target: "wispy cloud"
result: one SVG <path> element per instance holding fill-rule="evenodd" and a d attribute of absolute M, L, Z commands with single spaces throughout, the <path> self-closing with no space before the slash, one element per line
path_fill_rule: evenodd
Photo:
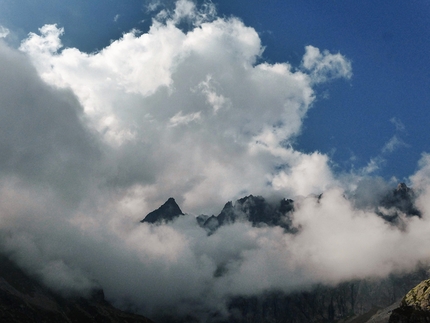
<path fill-rule="evenodd" d="M 401 147 L 407 147 L 408 145 L 396 135 L 394 135 L 384 146 L 382 150 L 382 153 L 390 153 Z"/>
<path fill-rule="evenodd" d="M 181 110 L 178 113 L 171 118 L 169 122 L 171 127 L 172 126 L 185 125 L 193 121 L 196 121 L 200 119 L 201 112 L 200 111 L 198 112 L 186 115 L 183 115 Z"/>
<path fill-rule="evenodd" d="M 396 130 L 396 131 L 403 132 L 407 129 L 405 127 L 404 125 L 400 119 L 394 117 L 390 119 L 390 122 L 395 126 Z"/>
<path fill-rule="evenodd" d="M 0 26 L 0 38 L 6 38 L 9 34 L 10 33 L 9 29 L 5 28 L 4 26 Z"/>

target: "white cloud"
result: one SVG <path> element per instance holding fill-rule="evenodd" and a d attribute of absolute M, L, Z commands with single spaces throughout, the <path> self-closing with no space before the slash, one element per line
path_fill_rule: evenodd
<path fill-rule="evenodd" d="M 426 153 L 423 153 L 421 158 L 418 164 L 419 168 L 417 172 L 413 175 L 410 177 L 412 183 L 415 188 L 421 191 L 425 191 L 429 186 L 430 188 L 430 154 Z"/>
<path fill-rule="evenodd" d="M 335 180 L 331 170 L 328 165 L 328 157 L 316 152 L 310 155 L 302 154 L 298 154 L 297 159 L 288 170 L 280 172 L 274 176 L 272 183 L 274 188 L 278 190 L 285 190 L 288 192 L 295 192 L 297 195 L 306 196 L 311 193 L 318 194 L 327 190 L 331 186 L 336 185 L 336 180 Z"/>
<path fill-rule="evenodd" d="M 304 61 L 311 74 L 294 70 L 286 63 L 273 65 L 265 63 L 255 65 L 263 50 L 257 32 L 235 18 L 201 19 L 209 11 L 213 17 L 213 9 L 198 10 L 194 3 L 185 0 L 177 2 L 175 11 L 161 21 L 155 20 L 148 33 L 138 35 L 132 31 L 97 53 L 87 54 L 73 48 L 62 48 L 60 37 L 63 31 L 54 25 L 47 25 L 40 29 L 41 35 L 30 34 L 20 48 L 29 55 L 44 80 L 53 86 L 71 89 L 78 98 L 93 127 L 112 148 L 115 162 L 137 165 L 128 169 L 121 167 L 124 180 L 142 186 L 145 198 L 155 206 L 166 198 L 166 194 L 176 196 L 190 212 L 212 211 L 227 199 L 235 198 L 246 192 L 265 194 L 271 189 L 267 184 L 268 179 L 280 177 L 276 174 L 277 165 L 283 164 L 292 170 L 305 168 L 290 160 L 290 153 L 281 145 L 300 132 L 302 120 L 314 99 L 312 85 L 317 74 L 320 82 L 323 74 L 335 77 L 349 77 L 349 62 L 339 54 L 319 54 L 310 59 L 310 52 L 319 51 L 308 46 Z M 297 192 L 291 184 L 288 191 L 292 194 L 307 194 L 326 185 L 302 185 Z M 196 26 L 186 33 L 181 30 L 175 24 L 186 17 L 194 21 Z M 208 205 L 202 209 L 202 197 L 212 196 Z M 255 141 L 270 149 L 253 149 Z M 152 183 L 135 179 L 153 177 Z M 132 147 L 140 153 L 125 153 Z M 328 181 L 331 175 L 327 175 L 318 182 Z M 156 192 L 164 192 L 163 196 L 155 196 Z M 187 125 L 186 130 L 177 125 Z M 113 173 L 111 181 L 118 175 Z M 281 188 L 278 180 L 275 186 Z"/>
<path fill-rule="evenodd" d="M 306 52 L 303 58 L 302 65 L 303 68 L 311 73 L 312 78 L 315 83 L 325 82 L 334 79 L 342 77 L 345 78 L 352 78 L 352 72 L 351 63 L 345 59 L 341 54 L 332 54 L 324 50 L 322 54 L 319 49 L 310 45 L 306 47 Z"/>
<path fill-rule="evenodd" d="M 179 111 L 178 113 L 171 118 L 169 122 L 171 127 L 172 126 L 185 125 L 193 121 L 199 120 L 200 118 L 201 113 L 200 111 L 198 112 L 186 115 L 182 115 L 182 111 Z"/>
<path fill-rule="evenodd" d="M 31 51 L 36 54 L 43 55 L 51 55 L 57 52 L 62 46 L 61 42 L 59 37 L 64 33 L 64 28 L 59 28 L 55 25 L 46 25 L 40 28 L 39 27 L 40 36 L 34 33 L 30 33 L 24 44 L 22 44 L 20 49 L 23 51 Z"/>
<path fill-rule="evenodd" d="M 152 0 L 147 4 L 146 8 L 148 12 L 153 12 L 158 9 L 159 6 L 161 6 L 161 1 L 159 0 Z"/>
<path fill-rule="evenodd" d="M 198 85 L 198 89 L 206 96 L 206 100 L 209 105 L 213 108 L 213 113 L 217 113 L 218 110 L 222 108 L 226 108 L 228 109 L 231 105 L 231 101 L 227 98 L 226 98 L 222 95 L 217 94 L 216 88 L 214 84 L 210 75 L 208 75 L 205 81 L 203 81 Z"/>
<path fill-rule="evenodd" d="M 0 25 L 0 38 L 6 38 L 9 34 L 10 33 L 9 29 L 5 28 L 5 27 Z"/>
<path fill-rule="evenodd" d="M 394 151 L 400 147 L 407 147 L 408 145 L 396 135 L 394 135 L 384 146 L 382 149 L 382 153 L 390 153 Z"/>
<path fill-rule="evenodd" d="M 390 122 L 396 127 L 396 131 L 405 131 L 406 128 L 405 127 L 403 123 L 400 119 L 394 117 L 390 119 Z"/>
<path fill-rule="evenodd" d="M 380 169 L 382 164 L 383 164 L 387 161 L 385 159 L 380 156 L 376 156 L 378 157 L 371 158 L 367 165 L 361 169 L 361 174 L 364 175 L 370 175 Z"/>

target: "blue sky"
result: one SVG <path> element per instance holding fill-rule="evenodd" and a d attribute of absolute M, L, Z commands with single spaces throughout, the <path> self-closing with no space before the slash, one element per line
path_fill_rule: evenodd
<path fill-rule="evenodd" d="M 327 153 L 333 152 L 333 160 L 342 168 L 351 166 L 348 160 L 353 156 L 357 158 L 354 162 L 355 167 L 359 167 L 380 154 L 383 147 L 396 132 L 396 128 L 390 121 L 393 117 L 403 123 L 405 130 L 398 133 L 405 145 L 384 156 L 386 163 L 378 174 L 388 178 L 393 175 L 400 179 L 410 175 L 415 169 L 421 153 L 430 149 L 427 132 L 430 126 L 429 112 L 430 64 L 428 56 L 430 35 L 430 25 L 428 20 L 430 5 L 427 1 L 394 2 L 390 1 L 268 1 L 264 2 L 252 1 L 245 6 L 240 2 L 235 1 L 219 5 L 243 18 L 244 22 L 258 29 L 267 48 L 264 57 L 274 61 L 286 60 L 297 64 L 301 58 L 304 46 L 309 44 L 332 51 L 339 51 L 352 61 L 353 77 L 348 83 L 329 84 L 329 99 L 319 101 L 309 115 L 304 124 L 305 129 L 297 144 L 306 151 L 318 149 Z"/>
<path fill-rule="evenodd" d="M 325 1 L 271 1 L 215 1 L 219 16 L 235 16 L 257 31 L 265 48 L 262 59 L 270 63 L 289 62 L 294 66 L 299 66 L 306 45 L 311 45 L 334 52 L 339 52 L 352 62 L 353 77 L 347 81 L 338 81 L 319 86 L 316 91 L 323 93 L 308 113 L 301 135 L 296 139 L 295 146 L 298 150 L 309 152 L 317 150 L 330 155 L 334 168 L 346 171 L 363 167 L 373 158 L 381 157 L 384 161 L 375 173 L 387 179 L 394 176 L 401 181 L 415 172 L 421 153 L 430 151 L 430 145 L 427 134 L 430 124 L 428 113 L 430 94 L 430 66 L 428 55 L 430 44 L 430 26 L 428 19 L 430 4 L 426 1 L 395 2 L 389 1 Z M 48 22 L 66 28 L 62 41 L 66 47 L 75 47 L 88 52 L 99 50 L 134 27 L 146 33 L 150 25 L 151 15 L 147 10 L 148 2 L 134 0 L 126 1 L 73 1 L 65 3 L 61 1 L 0 1 L 0 22 L 14 33 L 15 44 Z M 401 142 L 393 151 L 382 153 L 383 147 L 395 134 Z M 405 127 L 400 130 L 396 127 L 393 120 Z M 175 2 L 171 1 L 166 6 L 173 6 Z"/>

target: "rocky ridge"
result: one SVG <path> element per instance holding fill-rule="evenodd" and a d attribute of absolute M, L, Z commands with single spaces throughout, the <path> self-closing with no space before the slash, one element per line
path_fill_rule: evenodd
<path fill-rule="evenodd" d="M 206 230 L 209 234 L 213 234 L 220 226 L 227 225 L 240 221 L 246 221 L 252 223 L 253 226 L 280 226 L 287 232 L 292 233 L 297 232 L 297 228 L 292 227 L 292 221 L 291 216 L 294 211 L 294 200 L 285 198 L 276 203 L 269 203 L 261 196 L 250 195 L 239 199 L 233 203 L 232 201 L 227 202 L 219 214 L 210 216 L 202 214 L 196 217 L 197 224 Z M 415 206 L 415 192 L 404 183 L 400 183 L 396 188 L 387 192 L 380 200 L 374 212 L 386 221 L 396 225 L 401 225 L 401 215 L 408 217 L 415 216 L 421 217 L 421 213 Z M 184 214 L 176 202 L 174 198 L 170 197 L 164 204 L 157 209 L 147 214 L 140 222 L 144 223 L 159 224 L 170 222 Z M 315 197 L 319 200 L 323 197 L 323 193 Z"/>
<path fill-rule="evenodd" d="M 261 196 L 256 196 L 250 195 L 237 200 L 234 204 L 230 201 L 226 203 L 219 215 L 215 216 L 211 216 L 201 215 L 196 218 L 200 226 L 204 228 L 211 234 L 215 232 L 220 226 L 231 224 L 238 221 L 249 221 L 255 226 L 263 225 L 263 224 L 271 226 L 279 226 L 288 231 L 291 229 L 291 218 L 287 215 L 294 210 L 294 202 L 290 199 L 283 199 L 278 203 L 274 205 L 270 204 Z"/>
<path fill-rule="evenodd" d="M 232 322 L 240 323 L 245 322 L 278 322 L 301 323 L 323 322 L 328 323 L 334 322 L 363 323 L 387 323 L 392 310 L 397 307 L 400 299 L 411 288 L 427 277 L 427 268 L 418 268 L 415 272 L 405 275 L 392 275 L 384 279 L 373 279 L 345 282 L 335 287 L 321 285 L 315 286 L 309 291 L 289 294 L 278 292 L 269 292 L 259 295 L 246 297 L 240 296 L 232 297 L 228 302 L 229 317 L 225 320 L 218 321 L 223 323 Z M 294 210 L 294 201 L 290 199 L 283 199 L 276 203 L 270 203 L 260 196 L 249 195 L 234 202 L 228 201 L 217 216 L 199 215 L 196 219 L 198 225 L 210 235 L 215 234 L 219 227 L 239 222 L 249 222 L 254 226 L 278 226 L 283 228 L 286 233 L 295 234 L 300 230 L 292 226 L 292 217 Z M 401 227 L 402 217 L 421 216 L 420 211 L 414 206 L 415 195 L 412 189 L 401 183 L 394 189 L 384 194 L 375 209 L 375 213 L 393 225 Z M 184 214 L 171 197 L 163 206 L 147 215 L 143 221 L 158 225 L 172 221 Z M 167 319 L 159 322 L 188 322 L 190 318 L 183 320 L 176 318 L 175 320 Z M 213 275 L 223 275 L 223 270 L 217 270 Z M 324 198 L 322 194 L 314 198 L 320 199 Z M 164 214 L 164 210 L 171 210 Z"/>

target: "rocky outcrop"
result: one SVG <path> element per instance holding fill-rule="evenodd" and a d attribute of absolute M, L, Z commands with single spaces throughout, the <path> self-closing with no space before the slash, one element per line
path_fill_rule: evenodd
<path fill-rule="evenodd" d="M 407 293 L 401 302 L 399 307 L 393 311 L 390 317 L 389 323 L 425 323 L 430 322 L 430 279 L 423 281 Z"/>
<path fill-rule="evenodd" d="M 174 198 L 170 197 L 162 206 L 146 215 L 146 217 L 140 222 L 153 223 L 162 224 L 160 223 L 172 221 L 176 218 L 184 214 L 179 207 Z"/>
<path fill-rule="evenodd" d="M 415 216 L 421 217 L 421 213 L 415 206 L 415 201 L 416 197 L 413 189 L 408 187 L 405 183 L 399 183 L 397 187 L 393 190 L 389 192 L 384 196 L 380 202 L 376 213 L 382 217 L 386 220 L 394 224 L 398 224 L 400 215 L 403 214 L 408 217 Z"/>
<path fill-rule="evenodd" d="M 214 216 L 209 217 L 201 214 L 197 219 L 199 225 L 205 228 L 210 233 L 215 232 L 218 227 L 242 221 L 242 222 L 246 221 L 250 222 L 255 226 L 267 225 L 272 226 L 279 226 L 283 228 L 287 231 L 291 229 L 291 220 L 289 215 L 294 209 L 294 202 L 290 199 L 283 199 L 279 202 L 274 204 L 268 203 L 262 196 L 256 196 L 250 195 L 237 200 L 234 204 L 230 201 L 226 203 L 224 207 L 218 216 Z"/>

